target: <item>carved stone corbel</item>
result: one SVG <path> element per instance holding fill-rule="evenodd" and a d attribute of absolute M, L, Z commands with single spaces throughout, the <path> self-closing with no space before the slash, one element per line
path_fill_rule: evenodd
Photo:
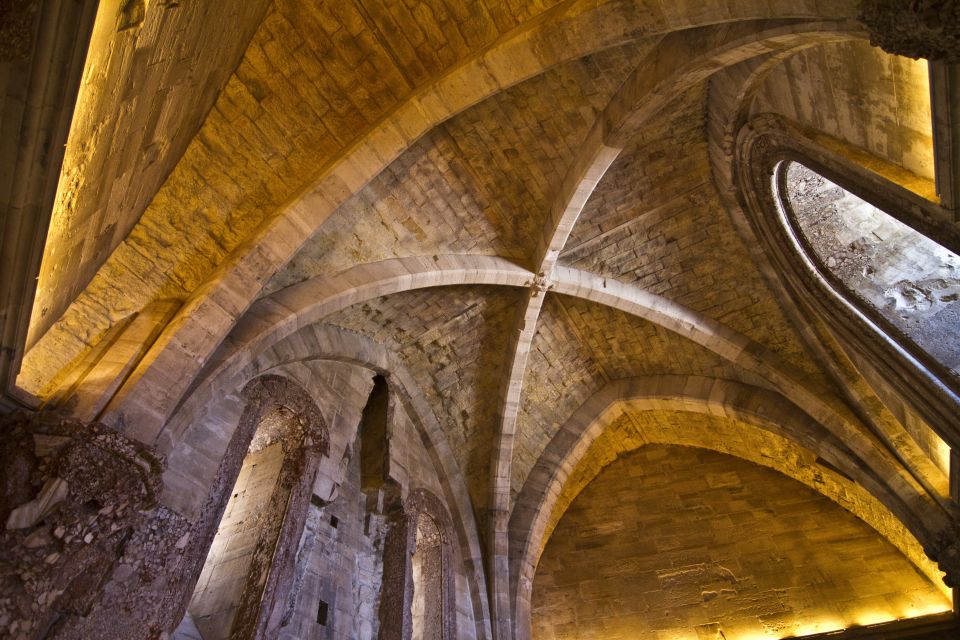
<path fill-rule="evenodd" d="M 878 46 L 889 53 L 915 58 L 924 58 L 954 63 L 960 62 L 960 0 L 861 0 L 859 7 L 859 20 L 869 28 L 871 44 Z"/>
<path fill-rule="evenodd" d="M 933 545 L 925 549 L 925 553 L 932 561 L 937 562 L 938 568 L 945 573 L 943 580 L 948 587 L 955 588 L 960 587 L 960 523 L 956 522 L 939 533 Z"/>

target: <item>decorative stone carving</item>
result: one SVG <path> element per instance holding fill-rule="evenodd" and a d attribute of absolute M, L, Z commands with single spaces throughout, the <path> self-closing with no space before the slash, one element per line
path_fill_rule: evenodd
<path fill-rule="evenodd" d="M 532 282 L 529 283 L 533 291 L 533 297 L 536 297 L 542 294 L 546 294 L 550 289 L 554 287 L 554 284 L 542 271 L 535 276 Z"/>
<path fill-rule="evenodd" d="M 960 62 L 960 3 L 956 0 L 861 0 L 859 7 L 859 19 L 869 28 L 871 44 L 882 47 L 887 52 L 912 58 L 923 58 L 953 62 Z"/>
<path fill-rule="evenodd" d="M 939 533 L 935 542 L 932 546 L 925 549 L 927 556 L 938 564 L 938 568 L 945 573 L 943 580 L 948 587 L 955 588 L 960 587 L 960 523 L 955 523 Z"/>

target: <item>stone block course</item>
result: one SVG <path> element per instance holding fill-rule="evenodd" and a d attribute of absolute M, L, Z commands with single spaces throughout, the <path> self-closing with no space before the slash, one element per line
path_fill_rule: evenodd
<path fill-rule="evenodd" d="M 720 629 L 730 638 L 748 634 L 790 634 L 844 627 L 875 613 L 901 607 L 921 609 L 936 601 L 948 606 L 940 592 L 862 521 L 792 480 L 743 460 L 695 448 L 648 446 L 616 460 L 575 500 L 560 522 L 542 557 L 534 586 L 534 637 L 555 639 L 586 636 L 621 637 L 655 634 L 659 637 L 698 637 L 703 629 Z M 685 494 L 683 478 L 688 478 L 692 488 L 712 476 L 724 476 L 723 486 Z M 812 517 L 817 527 L 795 530 L 796 523 Z M 892 578 L 879 581 L 871 578 L 879 571 Z M 652 549 L 644 540 L 656 542 Z"/>

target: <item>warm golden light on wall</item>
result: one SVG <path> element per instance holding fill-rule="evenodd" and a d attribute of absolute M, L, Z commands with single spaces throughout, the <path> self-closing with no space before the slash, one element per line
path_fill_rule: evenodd
<path fill-rule="evenodd" d="M 892 615 L 889 610 L 877 610 L 867 610 L 857 613 L 854 618 L 855 624 L 861 626 L 867 626 L 891 621 L 896 619 L 896 616 Z"/>
<path fill-rule="evenodd" d="M 89 132 L 96 129 L 98 115 L 96 107 L 100 94 L 112 91 L 114 86 L 105 73 L 111 62 L 111 40 L 117 37 L 117 18 L 121 11 L 121 0 L 102 0 L 99 4 L 90 41 L 67 142 L 39 275 L 38 292 L 56 289 L 70 253 L 79 250 L 76 245 L 88 230 L 77 220 L 76 193 L 86 178 L 83 169 L 96 151 Z M 40 327 L 51 320 L 45 317 L 49 311 L 43 303 L 33 305 L 27 341 L 28 351 L 42 335 Z"/>
<path fill-rule="evenodd" d="M 951 450 L 948 444 L 935 434 L 931 436 L 935 439 L 936 445 L 936 450 L 934 462 L 944 473 L 949 475 L 950 471 L 950 458 Z"/>
<path fill-rule="evenodd" d="M 903 150 L 905 164 L 908 168 L 922 166 L 925 170 L 919 172 L 922 178 L 934 179 L 934 159 L 932 121 L 928 63 L 925 59 L 914 60 L 897 56 L 890 56 L 897 64 L 891 65 L 895 89 L 908 93 L 900 99 L 902 112 L 898 114 L 898 120 L 903 128 L 914 131 L 917 135 L 910 137 Z"/>

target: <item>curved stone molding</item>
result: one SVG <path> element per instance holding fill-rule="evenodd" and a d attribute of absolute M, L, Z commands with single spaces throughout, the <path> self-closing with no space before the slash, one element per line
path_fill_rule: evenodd
<path fill-rule="evenodd" d="M 843 23 L 802 23 L 765 21 L 715 25 L 673 32 L 664 37 L 650 54 L 641 61 L 598 116 L 560 186 L 551 206 L 533 258 L 537 276 L 515 323 L 512 360 L 509 374 L 503 386 L 500 411 L 500 433 L 493 454 L 491 479 L 490 570 L 498 600 L 494 602 L 500 637 L 510 636 L 508 589 L 499 583 L 509 574 L 506 553 L 511 471 L 516 424 L 528 354 L 537 326 L 545 292 L 550 288 L 558 258 L 584 207 L 609 167 L 620 154 L 632 135 L 683 92 L 702 82 L 719 68 L 771 51 L 790 50 L 816 42 L 830 41 L 857 29 Z"/>
<path fill-rule="evenodd" d="M 510 519 L 510 549 L 511 589 L 515 610 L 516 629 L 520 637 L 527 637 L 530 628 L 529 607 L 533 577 L 540 554 L 548 536 L 551 519 L 563 487 L 578 464 L 588 454 L 591 445 L 619 414 L 625 411 L 661 410 L 704 413 L 739 421 L 767 431 L 770 439 L 788 443 L 810 453 L 810 458 L 819 458 L 840 472 L 833 477 L 842 491 L 831 495 L 824 485 L 790 469 L 788 462 L 774 468 L 810 486 L 849 510 L 855 502 L 844 496 L 845 491 L 857 496 L 857 501 L 871 507 L 853 512 L 885 536 L 934 581 L 939 577 L 931 565 L 925 563 L 921 543 L 933 540 L 936 524 L 931 529 L 927 524 L 938 520 L 935 507 L 898 495 L 892 469 L 872 470 L 801 410 L 777 393 L 733 381 L 689 376 L 658 376 L 616 382 L 596 393 L 568 420 L 553 439 L 524 484 Z M 772 465 L 756 451 L 731 451 L 726 452 L 766 466 Z M 672 444 L 691 444 L 677 441 Z"/>
<path fill-rule="evenodd" d="M 458 554 L 469 583 L 469 597 L 478 637 L 489 637 L 490 618 L 482 551 L 474 510 L 465 481 L 441 426 L 426 398 L 407 368 L 399 360 L 395 354 L 382 345 L 366 337 L 338 327 L 317 324 L 307 327 L 263 353 L 253 365 L 257 371 L 272 371 L 291 361 L 330 360 L 363 366 L 387 377 L 388 384 L 420 432 L 444 490 L 444 496 L 456 515 L 449 530 L 456 533 Z M 321 348 L 305 353 L 298 345 L 305 344 L 299 339 L 302 332 L 311 332 Z"/>
<path fill-rule="evenodd" d="M 840 391 L 851 406 L 855 407 L 876 433 L 881 434 L 892 453 L 902 459 L 932 496 L 940 497 L 948 495 L 946 476 L 913 441 L 904 431 L 906 409 L 894 394 L 886 391 L 886 383 L 873 376 L 865 379 L 871 372 L 847 362 L 836 340 L 810 319 L 810 310 L 803 307 L 802 301 L 794 300 L 763 246 L 758 240 L 743 210 L 735 185 L 739 171 L 737 163 L 730 161 L 735 155 L 737 135 L 747 120 L 753 97 L 768 74 L 792 54 L 777 53 L 762 57 L 728 68 L 712 77 L 708 100 L 708 142 L 713 178 L 734 226 L 768 285 L 782 302 L 783 308 L 806 345 L 821 366 L 838 384 Z M 855 151 L 850 149 L 847 154 L 855 157 Z"/>
<path fill-rule="evenodd" d="M 249 308 L 265 281 L 293 256 L 307 238 L 342 204 L 423 134 L 446 119 L 489 96 L 565 60 L 570 60 L 642 36 L 651 36 L 713 24 L 768 19 L 844 20 L 854 17 L 850 2 L 772 9 L 769 3 L 753 0 L 688 12 L 689 7 L 661 1 L 653 13 L 643 2 L 637 6 L 615 2 L 562 4 L 545 19 L 525 24 L 495 46 L 454 67 L 448 74 L 424 88 L 377 126 L 366 132 L 343 155 L 323 165 L 316 180 L 286 208 L 270 218 L 256 234 L 210 275 L 206 283 L 196 291 L 138 367 L 110 411 L 124 416 L 128 423 L 142 424 L 147 432 L 155 432 L 172 413 L 190 383 L 165 377 L 164 371 L 198 372 L 239 317 Z M 755 53 L 763 53 L 764 45 L 755 43 Z M 565 37 L 564 33 L 578 33 L 578 38 Z"/>
<path fill-rule="evenodd" d="M 262 419 L 272 410 L 283 407 L 297 416 L 296 429 L 284 434 L 284 464 L 278 483 L 288 487 L 284 503 L 265 506 L 265 511 L 279 513 L 282 520 L 276 540 L 259 539 L 254 554 L 233 625 L 233 631 L 247 637 L 261 637 L 268 627 L 276 604 L 284 602 L 292 579 L 294 558 L 309 504 L 313 480 L 322 456 L 327 454 L 329 445 L 328 428 L 313 398 L 300 386 L 286 377 L 267 374 L 253 379 L 244 386 L 241 395 L 246 402 L 228 444 L 219 461 L 217 472 L 206 494 L 206 501 L 194 521 L 192 537 L 184 550 L 184 568 L 178 622 L 183 616 L 211 544 L 216 533 L 241 466 Z M 165 477 L 167 493 L 171 483 Z"/>
<path fill-rule="evenodd" d="M 379 637 L 388 640 L 410 640 L 412 636 L 412 616 L 411 607 L 414 595 L 414 586 L 411 563 L 411 558 L 416 548 L 417 521 L 421 514 L 428 516 L 436 523 L 440 532 L 442 561 L 441 566 L 442 602 L 442 640 L 454 640 L 456 636 L 456 591 L 453 573 L 451 567 L 459 564 L 459 552 L 451 534 L 452 521 L 442 501 L 426 489 L 419 488 L 410 492 L 388 533 L 384 549 L 384 564 L 383 593 L 380 612 L 381 630 Z"/>
<path fill-rule="evenodd" d="M 194 496 L 206 495 L 204 487 L 210 482 L 192 462 L 196 455 L 190 448 L 201 433 L 221 439 L 221 444 L 207 446 L 222 452 L 230 436 L 225 430 L 237 424 L 235 419 L 224 418 L 219 414 L 234 415 L 237 401 L 231 398 L 247 381 L 263 375 L 281 371 L 284 364 L 312 360 L 331 360 L 363 366 L 387 377 L 390 389 L 394 391 L 424 437 L 448 502 L 455 510 L 454 528 L 463 554 L 464 568 L 470 584 L 470 595 L 478 637 L 489 637 L 490 618 L 487 603 L 482 552 L 473 508 L 465 482 L 437 418 L 411 375 L 393 352 L 366 337 L 338 327 L 315 324 L 306 326 L 264 349 L 254 358 L 236 371 L 231 368 L 197 386 L 170 422 L 163 442 L 178 443 L 170 454 L 170 468 L 166 476 L 167 482 L 178 489 L 175 495 L 167 495 L 170 505 L 188 514 L 199 507 Z M 223 429 L 212 424 L 224 424 Z"/>
<path fill-rule="evenodd" d="M 955 418 L 960 402 L 956 383 L 943 375 L 940 367 L 910 342 L 898 342 L 891 338 L 882 319 L 846 299 L 818 273 L 797 249 L 791 232 L 778 215 L 778 197 L 771 180 L 775 167 L 784 160 L 800 160 L 826 177 L 895 215 L 903 222 L 952 249 L 958 246 L 955 229 L 950 229 L 943 221 L 949 214 L 934 204 L 825 149 L 777 117 L 761 116 L 744 126 L 739 135 L 736 155 L 738 196 L 750 226 L 791 295 L 803 298 L 827 320 L 841 338 L 872 366 L 953 449 L 960 447 L 960 433 Z"/>

